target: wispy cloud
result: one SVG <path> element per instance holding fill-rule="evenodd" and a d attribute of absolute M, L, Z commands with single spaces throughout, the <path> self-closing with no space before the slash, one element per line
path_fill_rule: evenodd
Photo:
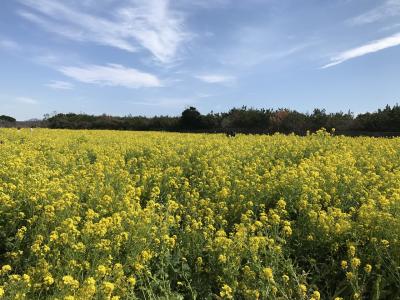
<path fill-rule="evenodd" d="M 104 66 L 100 65 L 88 65 L 79 67 L 69 66 L 64 66 L 59 69 L 60 72 L 69 77 L 81 82 L 101 85 L 106 86 L 120 86 L 128 88 L 155 87 L 161 87 L 163 82 L 154 75 L 142 72 L 132 68 L 128 68 L 117 64 L 108 64 Z"/>
<path fill-rule="evenodd" d="M 64 56 L 62 56 L 56 55 L 52 53 L 42 54 L 44 53 L 37 54 L 37 51 L 33 51 L 31 60 L 35 63 L 42 65 L 48 66 L 49 67 L 53 67 L 58 65 L 62 63 L 63 61 L 65 65 L 65 61 L 66 57 Z"/>
<path fill-rule="evenodd" d="M 219 51 L 219 62 L 225 65 L 236 67 L 253 68 L 263 64 L 285 60 L 290 57 L 302 55 L 305 50 L 321 42 L 314 37 L 310 37 L 294 36 L 277 34 L 273 29 L 266 26 L 243 26 L 233 32 L 232 38 L 233 44 L 229 44 L 224 51 Z"/>
<path fill-rule="evenodd" d="M 340 53 L 337 55 L 331 58 L 331 62 L 323 66 L 322 69 L 328 68 L 342 63 L 349 60 L 366 55 L 372 53 L 376 52 L 392 47 L 400 45 L 400 32 L 391 36 L 377 40 L 371 42 L 366 44 L 359 47 L 353 48 Z"/>
<path fill-rule="evenodd" d="M 142 47 L 147 49 L 161 62 L 167 63 L 173 61 L 182 43 L 192 37 L 186 30 L 185 32 L 183 15 L 169 9 L 169 0 L 142 0 L 136 1 L 137 5 L 133 7 L 129 6 L 118 10 L 118 16 L 126 34 L 136 39 Z"/>
<path fill-rule="evenodd" d="M 369 11 L 368 11 L 349 20 L 350 24 L 355 25 L 360 25 L 372 23 L 383 20 L 389 17 L 392 17 L 400 15 L 400 0 L 386 0 L 384 3 Z"/>
<path fill-rule="evenodd" d="M 49 87 L 53 89 L 62 90 L 72 90 L 74 87 L 75 86 L 71 83 L 64 81 L 56 81 L 54 80 L 49 83 L 48 82 L 45 86 Z"/>
<path fill-rule="evenodd" d="M 218 74 L 205 74 L 201 75 L 196 75 L 195 77 L 200 80 L 207 83 L 228 83 L 232 82 L 236 79 L 234 76 Z"/>
<path fill-rule="evenodd" d="M 8 50 L 20 50 L 20 48 L 19 44 L 12 40 L 8 39 L 0 39 L 0 48 L 2 48 Z"/>
<path fill-rule="evenodd" d="M 109 18 L 99 16 L 81 11 L 77 5 L 67 5 L 65 1 L 55 0 L 19 0 L 27 8 L 18 12 L 20 16 L 40 26 L 46 30 L 72 40 L 83 42 L 91 42 L 116 48 L 130 52 L 135 52 L 143 48 L 148 50 L 155 59 L 163 63 L 170 63 L 175 59 L 182 43 L 191 37 L 185 30 L 183 15 L 171 9 L 168 0 L 130 0 L 127 5 L 118 7 L 111 11 Z"/>
<path fill-rule="evenodd" d="M 17 97 L 16 100 L 21 103 L 33 105 L 38 104 L 38 101 L 35 99 L 29 97 L 21 96 L 22 97 Z"/>
<path fill-rule="evenodd" d="M 394 29 L 400 27 L 400 23 L 396 23 L 389 25 L 381 28 L 379 31 L 389 31 Z"/>

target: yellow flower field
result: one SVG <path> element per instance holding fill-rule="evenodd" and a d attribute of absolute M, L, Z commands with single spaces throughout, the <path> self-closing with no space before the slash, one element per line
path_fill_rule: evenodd
<path fill-rule="evenodd" d="M 323 131 L 304 137 L 278 135 L 268 136 L 252 136 L 240 135 L 230 139 L 222 135 L 97 131 L 29 130 L 0 129 L 0 251 L 0 299 L 280 299 L 398 299 L 400 295 L 400 139 L 334 137 Z"/>

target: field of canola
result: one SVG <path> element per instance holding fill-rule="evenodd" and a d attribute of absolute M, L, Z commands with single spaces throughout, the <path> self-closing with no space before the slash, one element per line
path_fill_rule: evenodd
<path fill-rule="evenodd" d="M 278 135 L 226 137 L 222 135 L 97 131 L 28 130 L 0 129 L 0 250 L 0 299 L 315 299 L 400 299 L 400 139 L 386 139 L 333 137 L 324 131 L 304 137 Z"/>

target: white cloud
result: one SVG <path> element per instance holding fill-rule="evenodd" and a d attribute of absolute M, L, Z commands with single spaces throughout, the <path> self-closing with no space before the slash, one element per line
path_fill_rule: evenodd
<path fill-rule="evenodd" d="M 346 61 L 372 53 L 376 52 L 392 47 L 400 45 L 400 32 L 391 36 L 378 40 L 376 40 L 366 44 L 340 53 L 336 56 L 332 58 L 330 63 L 322 67 L 323 69 L 331 67 L 342 63 Z"/>
<path fill-rule="evenodd" d="M 61 67 L 58 71 L 69 77 L 81 82 L 109 86 L 120 86 L 129 88 L 152 87 L 158 87 L 162 86 L 161 81 L 155 76 L 151 74 L 142 72 L 132 68 L 127 68 L 123 66 L 115 64 L 109 64 L 104 66 L 98 65 L 88 65 L 80 67 L 68 66 Z"/>
<path fill-rule="evenodd" d="M 65 1 L 57 0 L 19 0 L 30 11 L 22 10 L 18 12 L 20 16 L 40 26 L 46 30 L 75 41 L 88 42 L 94 42 L 98 44 L 109 46 L 131 52 L 136 52 L 141 47 L 148 50 L 157 60 L 163 63 L 170 63 L 175 59 L 182 43 L 191 36 L 185 32 L 183 16 L 172 10 L 169 5 L 169 0 L 130 0 L 126 6 L 114 8 L 109 13 L 112 17 L 98 16 L 92 13 L 86 13 L 76 3 L 67 5 Z"/>
<path fill-rule="evenodd" d="M 400 15 L 400 0 L 386 0 L 383 4 L 369 11 L 351 19 L 350 24 L 356 25 L 360 25 L 372 23 L 380 21 L 385 19 L 389 17 L 392 17 Z"/>
<path fill-rule="evenodd" d="M 170 10 L 168 0 L 142 0 L 134 2 L 140 5 L 133 7 L 126 7 L 118 11 L 118 15 L 122 26 L 127 34 L 135 38 L 143 47 L 147 49 L 160 61 L 165 63 L 173 60 L 178 52 L 179 48 L 183 42 L 191 37 L 190 33 L 185 32 L 183 24 L 183 16 Z"/>
<path fill-rule="evenodd" d="M 54 80 L 47 84 L 45 85 L 53 89 L 64 90 L 70 90 L 74 88 L 74 85 L 71 83 L 64 81 L 56 81 Z"/>
<path fill-rule="evenodd" d="M 227 75 L 215 74 L 205 74 L 203 75 L 196 75 L 195 77 L 198 79 L 207 83 L 227 83 L 231 82 L 235 80 L 235 77 Z"/>
<path fill-rule="evenodd" d="M 32 98 L 28 97 L 21 96 L 23 97 L 17 97 L 16 100 L 21 103 L 33 105 L 36 104 L 38 104 L 38 101 Z"/>

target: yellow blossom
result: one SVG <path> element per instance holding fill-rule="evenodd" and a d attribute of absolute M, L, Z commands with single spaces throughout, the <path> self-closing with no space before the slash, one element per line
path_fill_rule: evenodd
<path fill-rule="evenodd" d="M 273 272 L 271 268 L 267 267 L 265 268 L 263 268 L 262 273 L 263 277 L 268 280 L 272 280 L 271 281 L 274 279 L 273 274 Z"/>
<path fill-rule="evenodd" d="M 354 274 L 351 272 L 346 272 L 346 277 L 348 280 L 352 280 L 354 278 Z"/>
<path fill-rule="evenodd" d="M 366 264 L 364 267 L 364 269 L 366 273 L 370 273 L 372 269 L 372 266 L 370 264 Z"/>
<path fill-rule="evenodd" d="M 355 256 L 356 249 L 355 246 L 351 245 L 351 247 L 350 245 L 348 251 L 350 256 L 353 257 Z"/>
<path fill-rule="evenodd" d="M 44 278 L 44 283 L 49 286 L 53 284 L 54 282 L 54 280 L 52 276 L 50 275 L 46 275 Z"/>
<path fill-rule="evenodd" d="M 358 268 L 360 266 L 361 262 L 359 258 L 353 258 L 351 261 L 351 266 L 354 268 Z"/>
<path fill-rule="evenodd" d="M 222 263 L 226 263 L 227 258 L 226 257 L 225 255 L 221 254 L 220 254 L 218 258 L 218 261 Z"/>
<path fill-rule="evenodd" d="M 132 287 L 136 285 L 136 279 L 133 277 L 129 277 L 127 280 L 130 286 L 132 286 Z"/>
<path fill-rule="evenodd" d="M 72 277 L 73 276 L 67 275 L 62 277 L 64 285 L 70 286 L 72 288 L 78 288 L 79 286 L 79 282 Z"/>
<path fill-rule="evenodd" d="M 12 269 L 13 268 L 9 265 L 3 265 L 1 269 L 1 272 L 4 274 L 10 272 Z"/>
<path fill-rule="evenodd" d="M 106 295 L 107 294 L 112 294 L 113 290 L 114 290 L 115 286 L 113 283 L 106 281 L 103 284 L 103 289 Z"/>
<path fill-rule="evenodd" d="M 316 300 L 320 300 L 320 293 L 318 291 L 314 291 L 311 296 L 311 299 Z"/>
<path fill-rule="evenodd" d="M 307 288 L 306 285 L 302 284 L 299 285 L 299 290 L 301 294 L 301 295 L 305 296 L 307 292 Z"/>
<path fill-rule="evenodd" d="M 225 299 L 233 299 L 232 289 L 229 285 L 225 284 L 222 287 L 222 288 L 220 292 L 220 296 Z"/>
<path fill-rule="evenodd" d="M 102 277 L 106 275 L 107 273 L 107 268 L 103 265 L 99 265 L 97 268 L 97 275 L 100 277 Z"/>
<path fill-rule="evenodd" d="M 285 283 L 288 283 L 290 278 L 289 277 L 288 275 L 283 275 L 282 278 Z"/>
<path fill-rule="evenodd" d="M 347 269 L 348 265 L 347 261 L 343 260 L 342 259 L 341 264 L 342 269 Z"/>

